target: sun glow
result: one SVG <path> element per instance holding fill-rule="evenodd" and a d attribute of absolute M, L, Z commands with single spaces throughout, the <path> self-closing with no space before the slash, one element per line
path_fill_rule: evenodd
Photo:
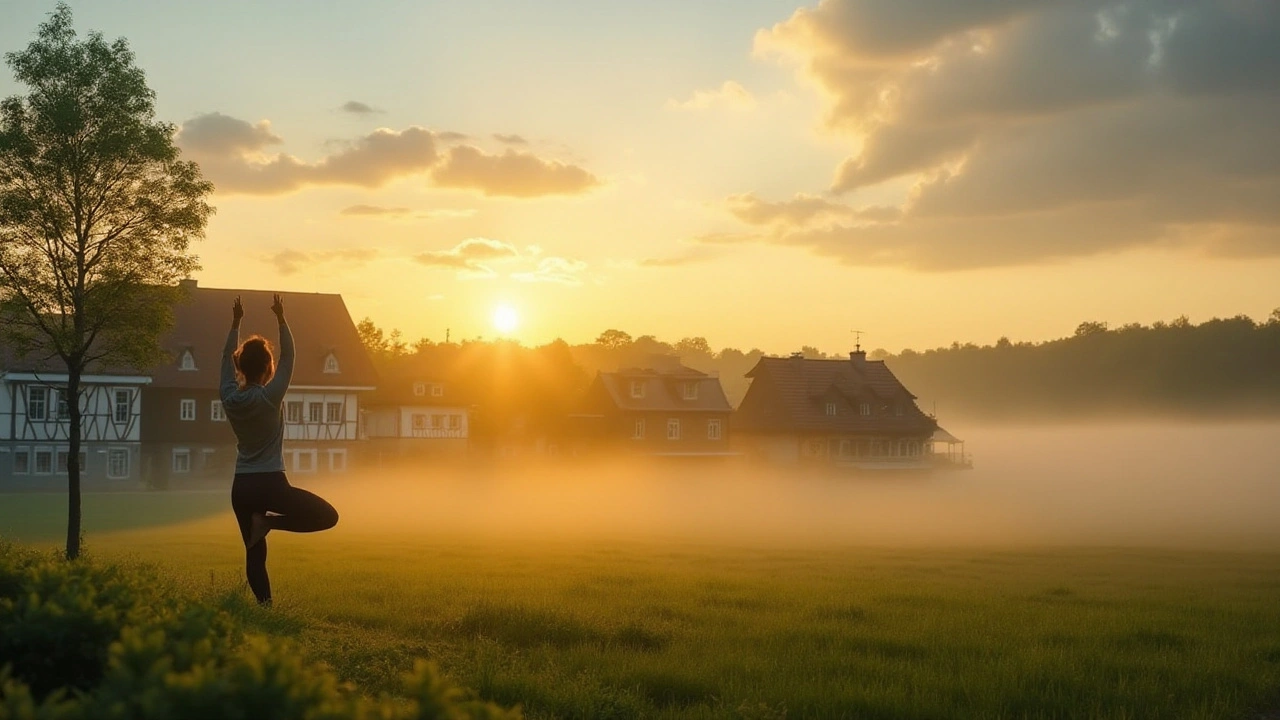
<path fill-rule="evenodd" d="M 502 334 L 508 334 L 515 330 L 519 323 L 519 316 L 515 309 L 509 305 L 503 304 L 496 307 L 493 312 L 492 321 L 494 328 Z"/>

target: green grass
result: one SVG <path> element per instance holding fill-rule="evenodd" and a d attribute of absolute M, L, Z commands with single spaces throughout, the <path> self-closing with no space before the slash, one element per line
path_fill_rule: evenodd
<path fill-rule="evenodd" d="M 1113 549 L 972 549 L 832 547 L 747 547 L 650 540 L 483 538 L 453 531 L 387 531 L 342 524 L 332 532 L 309 536 L 272 534 L 269 560 L 278 607 L 267 614 L 245 605 L 240 612 L 264 631 L 289 636 L 369 694 L 392 689 L 415 657 L 432 657 L 458 682 L 503 705 L 522 705 L 529 717 L 1046 718 L 1251 718 L 1280 702 L 1280 553 Z M 240 583 L 242 550 L 223 495 L 154 495 L 94 496 L 86 505 L 88 548 L 93 555 L 158 561 L 190 582 L 225 588 Z M 0 495 L 0 532 L 34 543 L 55 542 L 61 537 L 62 496 Z"/>

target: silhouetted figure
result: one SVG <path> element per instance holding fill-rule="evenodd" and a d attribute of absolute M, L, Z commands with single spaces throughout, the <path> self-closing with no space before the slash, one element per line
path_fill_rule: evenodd
<path fill-rule="evenodd" d="M 255 334 L 240 344 L 238 338 L 243 309 L 238 295 L 233 306 L 233 322 L 224 349 L 221 367 L 220 394 L 226 416 L 237 438 L 237 458 L 232 493 L 232 504 L 246 549 L 246 571 L 249 585 L 260 604 L 270 605 L 271 589 L 266 567 L 267 547 L 265 537 L 270 531 L 313 532 L 333 528 L 339 516 L 330 504 L 315 494 L 290 486 L 284 470 L 282 446 L 284 435 L 283 399 L 288 389 L 294 367 L 293 339 L 284 317 L 284 309 L 278 293 L 271 308 L 278 320 L 280 335 L 280 362 L 276 368 L 268 340 Z"/>

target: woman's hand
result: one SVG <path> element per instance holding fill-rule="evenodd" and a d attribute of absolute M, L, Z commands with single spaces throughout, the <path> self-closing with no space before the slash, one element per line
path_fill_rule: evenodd
<path fill-rule="evenodd" d="M 236 296 L 233 306 L 233 325 L 238 327 L 244 314 L 243 308 L 241 302 L 240 296 Z"/>
<path fill-rule="evenodd" d="M 279 294 L 274 294 L 274 301 L 271 310 L 276 316 L 279 322 L 282 324 L 284 323 L 284 309 L 281 298 Z"/>

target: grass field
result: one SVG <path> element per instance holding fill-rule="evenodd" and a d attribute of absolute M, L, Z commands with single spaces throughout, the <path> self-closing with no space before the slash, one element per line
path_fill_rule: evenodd
<path fill-rule="evenodd" d="M 359 490 L 333 491 L 336 506 L 350 508 L 335 531 L 311 536 L 272 534 L 270 564 L 278 606 L 256 622 L 267 631 L 293 636 L 313 655 L 368 693 L 389 689 L 417 655 L 434 658 L 455 680 L 504 705 L 522 705 L 529 717 L 1174 718 L 1254 718 L 1280 699 L 1280 554 L 1263 548 L 1244 551 L 971 544 L 882 546 L 805 542 L 785 543 L 640 533 L 495 531 L 508 523 L 506 516 L 458 520 L 455 507 L 419 515 L 377 511 L 360 503 Z M 224 493 L 86 496 L 87 548 L 96 557 L 156 561 L 195 586 L 218 591 L 241 584 L 242 553 Z M 0 495 L 0 534 L 39 544 L 59 542 L 65 509 L 61 495 Z"/>

